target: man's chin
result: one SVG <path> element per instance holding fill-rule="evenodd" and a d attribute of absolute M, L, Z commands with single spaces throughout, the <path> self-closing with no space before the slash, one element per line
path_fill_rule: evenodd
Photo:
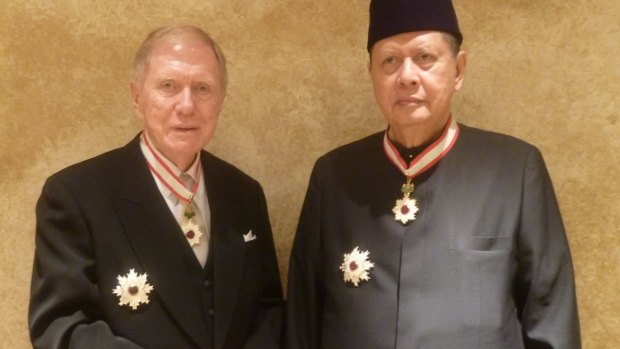
<path fill-rule="evenodd" d="M 166 151 L 177 156 L 181 156 L 185 157 L 189 155 L 192 155 L 199 151 L 203 147 L 201 147 L 199 142 L 195 140 L 183 140 L 177 139 L 175 140 L 171 140 L 166 143 Z"/>
<path fill-rule="evenodd" d="M 400 126 L 404 127 L 411 126 L 422 125 L 432 123 L 434 119 L 430 113 L 418 110 L 413 113 L 407 113 L 399 112 L 387 119 L 389 124 L 395 127 Z"/>

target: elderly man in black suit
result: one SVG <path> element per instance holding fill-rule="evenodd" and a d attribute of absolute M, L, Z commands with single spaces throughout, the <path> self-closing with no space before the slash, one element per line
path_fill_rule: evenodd
<path fill-rule="evenodd" d="M 33 347 L 40 348 L 278 348 L 281 323 L 282 293 L 273 240 L 264 194 L 259 184 L 236 168 L 202 149 L 211 139 L 225 98 L 227 78 L 224 54 L 210 36 L 195 26 L 177 25 L 156 29 L 144 41 L 135 58 L 131 92 L 135 110 L 144 127 L 143 132 L 125 146 L 64 169 L 47 180 L 37 205 L 36 244 L 29 313 L 29 326 Z"/>
<path fill-rule="evenodd" d="M 316 162 L 301 215 L 290 261 L 288 292 L 287 342 L 290 349 L 328 348 L 417 349 L 576 349 L 581 347 L 571 258 L 556 199 L 541 154 L 535 147 L 518 139 L 458 124 L 451 110 L 451 99 L 463 84 L 467 54 L 460 49 L 462 37 L 452 3 L 448 0 L 372 0 L 370 7 L 370 25 L 368 38 L 369 70 L 377 103 L 388 125 L 386 130 L 331 151 Z"/>

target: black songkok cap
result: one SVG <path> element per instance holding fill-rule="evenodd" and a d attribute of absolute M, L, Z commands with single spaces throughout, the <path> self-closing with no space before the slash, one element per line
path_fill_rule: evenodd
<path fill-rule="evenodd" d="M 448 33 L 454 36 L 460 45 L 463 39 L 462 35 L 459 29 L 457 17 L 451 0 L 371 0 L 369 12 L 370 16 L 367 48 L 369 53 L 376 42 L 388 37 L 402 33 L 418 31 L 439 31 Z"/>

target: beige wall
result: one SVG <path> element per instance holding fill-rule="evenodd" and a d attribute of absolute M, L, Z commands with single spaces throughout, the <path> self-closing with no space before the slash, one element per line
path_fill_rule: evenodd
<path fill-rule="evenodd" d="M 138 42 L 152 27 L 179 21 L 202 25 L 220 41 L 230 61 L 230 91 L 217 134 L 208 148 L 261 180 L 266 191 L 282 269 L 285 273 L 296 220 L 314 159 L 331 148 L 383 128 L 383 124 L 372 99 L 366 65 L 367 0 L 224 0 L 144 1 L 2 0 L 0 6 L 0 234 L 0 348 L 27 348 L 26 314 L 33 247 L 34 205 L 45 177 L 72 163 L 126 143 L 138 130 L 128 99 L 128 66 Z M 455 116 L 464 123 L 518 136 L 541 147 L 553 178 L 565 220 L 574 257 L 585 348 L 620 348 L 620 199 L 620 104 L 617 96 L 620 89 L 620 3 L 616 0 L 455 0 L 470 57 L 465 87 L 455 102 Z"/>

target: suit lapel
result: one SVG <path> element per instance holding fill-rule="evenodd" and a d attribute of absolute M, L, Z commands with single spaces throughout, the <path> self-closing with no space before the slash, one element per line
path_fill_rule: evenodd
<path fill-rule="evenodd" d="M 200 305 L 201 301 L 197 287 L 191 279 L 182 249 L 183 245 L 178 242 L 179 227 L 157 187 L 141 152 L 138 138 L 126 146 L 127 160 L 120 164 L 123 174 L 123 186 L 116 203 L 127 235 L 143 267 L 154 287 L 157 295 L 173 317 L 194 341 L 205 347 L 208 341 Z"/>
<path fill-rule="evenodd" d="M 234 222 L 235 205 L 241 198 L 235 197 L 230 188 L 236 184 L 228 182 L 228 178 L 222 174 L 218 162 L 209 154 L 203 152 L 202 160 L 204 176 L 211 213 L 211 238 L 214 268 L 214 302 L 216 306 L 214 326 L 214 340 L 216 349 L 221 347 L 231 324 L 232 318 L 239 295 L 243 271 L 245 252 L 244 240 L 242 234 L 247 232 L 236 229 L 240 222 Z"/>

